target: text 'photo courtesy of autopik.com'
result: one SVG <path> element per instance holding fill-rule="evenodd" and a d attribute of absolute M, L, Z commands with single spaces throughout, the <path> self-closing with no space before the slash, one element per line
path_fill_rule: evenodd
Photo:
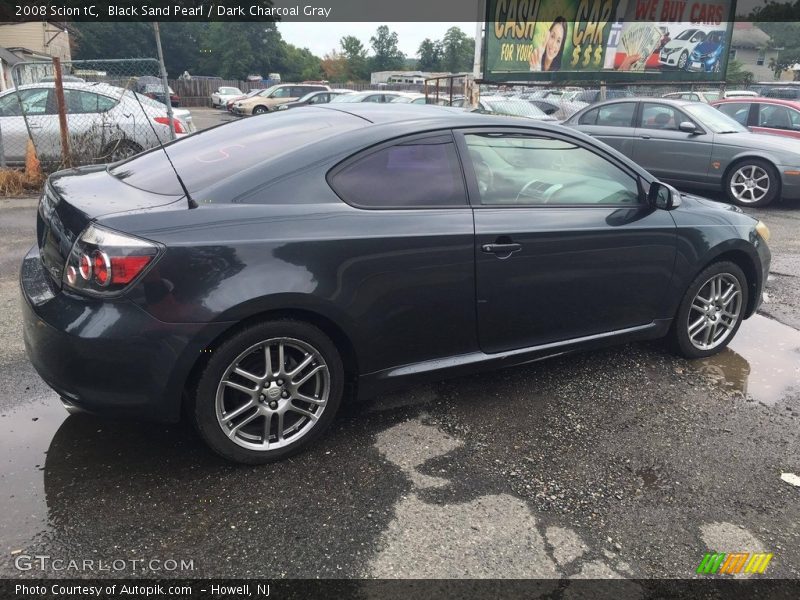
<path fill-rule="evenodd" d="M 11 1 L 0 6 L 0 600 L 167 599 L 232 600 L 383 599 L 797 599 L 800 593 L 800 3 L 793 0 L 343 0 Z"/>

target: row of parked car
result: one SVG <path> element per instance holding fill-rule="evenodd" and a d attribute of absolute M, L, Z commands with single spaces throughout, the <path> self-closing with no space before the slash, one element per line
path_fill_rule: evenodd
<path fill-rule="evenodd" d="M 666 94 L 661 97 L 638 97 L 630 90 L 607 90 L 605 101 L 600 101 L 600 89 L 566 88 L 520 92 L 499 90 L 480 96 L 477 111 L 554 122 L 583 131 L 603 141 L 636 161 L 661 179 L 682 188 L 722 190 L 731 202 L 744 206 L 764 206 L 779 198 L 800 197 L 800 141 L 779 138 L 800 138 L 800 102 L 762 96 L 755 90 L 691 90 Z M 376 90 L 357 92 L 329 88 L 323 85 L 283 84 L 227 100 L 230 111 L 239 115 L 257 114 L 323 103 L 433 103 L 422 94 Z M 469 102 L 461 95 L 450 101 L 441 100 L 435 103 L 465 108 Z M 221 95 L 215 105 L 223 105 Z"/>

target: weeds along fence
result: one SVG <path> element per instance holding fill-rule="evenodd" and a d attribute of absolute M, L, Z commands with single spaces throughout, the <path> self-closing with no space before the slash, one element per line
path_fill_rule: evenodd
<path fill-rule="evenodd" d="M 31 142 L 44 172 L 51 172 L 63 167 L 111 162 L 171 140 L 174 136 L 189 133 L 192 128 L 190 119 L 176 109 L 173 122 L 169 121 L 167 108 L 163 101 L 169 101 L 169 92 L 164 90 L 159 74 L 159 62 L 154 59 L 63 61 L 55 59 L 51 62 L 26 62 L 15 65 L 12 70 L 14 89 L 0 98 L 0 167 L 24 166 Z"/>

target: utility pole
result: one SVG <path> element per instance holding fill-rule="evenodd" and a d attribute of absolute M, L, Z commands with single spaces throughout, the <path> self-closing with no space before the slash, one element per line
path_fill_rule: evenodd
<path fill-rule="evenodd" d="M 164 62 L 163 53 L 161 44 L 159 26 L 158 22 L 153 23 L 157 48 L 158 58 L 160 66 L 161 75 L 163 90 L 165 97 L 165 101 L 170 128 L 171 139 L 176 140 L 175 126 L 168 83 L 167 74 Z"/>

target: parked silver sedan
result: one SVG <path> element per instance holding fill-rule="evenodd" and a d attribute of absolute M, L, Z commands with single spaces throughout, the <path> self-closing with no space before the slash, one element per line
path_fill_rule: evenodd
<path fill-rule="evenodd" d="M 764 206 L 779 198 L 800 199 L 800 141 L 791 139 L 753 133 L 730 117 L 703 103 L 659 98 L 627 98 L 595 104 L 580 111 L 563 124 L 594 136 L 625 154 L 660 179 L 684 188 L 722 189 L 731 202 L 744 206 Z"/>
<path fill-rule="evenodd" d="M 135 92 L 103 83 L 86 83 L 67 82 L 63 84 L 72 157 L 75 163 L 111 162 L 132 156 L 144 150 L 171 141 L 170 124 L 165 105 Z M 46 82 L 20 86 L 19 93 L 12 89 L 0 94 L 0 129 L 2 136 L 0 151 L 7 165 L 24 164 L 28 139 L 32 137 L 38 157 L 44 162 L 58 164 L 61 160 L 61 138 L 54 83 Z M 189 110 L 174 108 L 173 115 L 176 136 L 181 137 L 196 131 Z"/>

